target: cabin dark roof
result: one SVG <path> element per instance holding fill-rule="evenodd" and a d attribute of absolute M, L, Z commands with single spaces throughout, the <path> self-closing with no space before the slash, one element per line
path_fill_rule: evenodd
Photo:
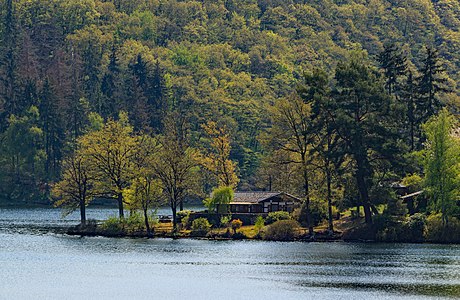
<path fill-rule="evenodd" d="M 243 204 L 254 203 L 254 204 L 262 202 L 278 196 L 286 196 L 293 199 L 294 200 L 300 201 L 301 200 L 291 195 L 281 192 L 235 192 L 234 194 L 234 198 L 231 204 Z"/>

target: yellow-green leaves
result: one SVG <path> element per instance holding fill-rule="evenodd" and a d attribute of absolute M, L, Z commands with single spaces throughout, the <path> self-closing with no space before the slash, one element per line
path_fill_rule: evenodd
<path fill-rule="evenodd" d="M 430 200 L 431 207 L 434 211 L 442 213 L 443 224 L 447 225 L 448 219 L 458 208 L 455 201 L 458 200 L 460 183 L 460 141 L 453 133 L 455 121 L 454 117 L 444 108 L 438 115 L 431 117 L 423 127 L 427 140 L 425 148 L 422 152 L 425 171 L 424 185 L 430 196 Z"/>
<path fill-rule="evenodd" d="M 229 159 L 231 147 L 229 134 L 227 133 L 225 128 L 219 128 L 215 122 L 209 121 L 208 123 L 202 126 L 204 130 L 210 139 L 210 144 L 211 148 L 209 152 L 202 156 L 201 161 L 202 165 L 216 177 L 218 185 L 235 189 L 239 181 L 236 172 L 236 163 Z"/>

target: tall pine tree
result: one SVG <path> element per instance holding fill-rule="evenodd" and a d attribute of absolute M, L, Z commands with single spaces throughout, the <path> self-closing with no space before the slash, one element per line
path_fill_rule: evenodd
<path fill-rule="evenodd" d="M 407 70 L 407 59 L 402 54 L 399 48 L 393 43 L 391 44 L 387 44 L 384 46 L 384 50 L 379 56 L 379 61 L 380 65 L 384 72 L 385 82 L 385 86 L 387 90 L 388 94 L 398 97 L 399 93 L 401 89 L 401 85 L 400 78 L 406 74 Z"/>
<path fill-rule="evenodd" d="M 59 113 L 59 107 L 52 87 L 48 79 L 45 79 L 42 90 L 40 94 L 40 103 L 39 108 L 41 125 L 43 132 L 45 152 L 46 153 L 45 168 L 45 175 L 48 180 L 58 178 L 60 171 L 60 165 L 62 158 L 62 149 L 64 141 L 64 132 L 61 117 Z"/>
<path fill-rule="evenodd" d="M 443 104 L 439 98 L 439 93 L 443 93 L 451 91 L 446 85 L 447 79 L 443 77 L 444 69 L 441 63 L 437 49 L 430 47 L 426 47 L 426 55 L 422 62 L 424 62 L 420 71 L 421 76 L 417 78 L 418 84 L 418 90 L 419 98 L 417 102 L 417 108 L 420 120 L 420 123 L 423 123 L 438 112 L 442 108 Z"/>
<path fill-rule="evenodd" d="M 397 132 L 395 132 L 395 121 L 391 98 L 384 90 L 383 86 L 376 73 L 368 64 L 361 53 L 354 53 L 349 61 L 339 63 L 336 70 L 335 79 L 336 79 L 334 121 L 337 132 L 344 141 L 345 146 L 344 151 L 351 157 L 354 167 L 353 171 L 361 204 L 364 208 L 366 223 L 372 223 L 372 209 L 375 212 L 370 195 L 370 191 L 373 185 L 373 178 L 375 174 L 378 162 L 385 162 L 392 163 L 400 152 L 396 146 Z"/>

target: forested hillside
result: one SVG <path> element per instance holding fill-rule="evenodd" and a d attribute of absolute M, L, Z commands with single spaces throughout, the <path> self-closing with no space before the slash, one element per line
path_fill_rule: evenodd
<path fill-rule="evenodd" d="M 304 73 L 310 73 L 315 68 L 324 69 L 332 79 L 337 65 L 348 60 L 354 51 L 363 50 L 371 68 L 380 66 L 379 57 L 386 44 L 393 43 L 399 47 L 414 78 L 419 78 L 426 63 L 427 47 L 438 50 L 440 63 L 445 69 L 442 91 L 455 90 L 460 80 L 460 3 L 455 0 L 355 0 L 317 0 L 307 1 L 285 0 L 214 0 L 192 1 L 160 0 L 2 0 L 0 36 L 0 138 L 0 198 L 20 201 L 47 199 L 51 184 L 61 177 L 62 161 L 74 150 L 77 138 L 91 130 L 100 120 L 117 119 L 121 110 L 126 112 L 135 132 L 164 134 L 165 116 L 175 113 L 186 117 L 193 148 L 203 148 L 210 141 L 202 125 L 213 120 L 228 132 L 231 143 L 230 158 L 236 163 L 240 189 L 284 189 L 301 195 L 304 188 L 298 168 L 282 164 L 274 165 L 273 140 L 274 105 L 291 96 L 305 82 Z M 457 96 L 455 92 L 441 94 L 441 101 L 456 106 Z M 318 169 L 312 168 L 313 177 L 320 178 Z M 346 78 L 347 67 L 343 65 L 339 69 Z M 320 190 L 318 182 L 312 182 L 312 188 Z M 369 82 L 383 80 L 372 75 Z"/>

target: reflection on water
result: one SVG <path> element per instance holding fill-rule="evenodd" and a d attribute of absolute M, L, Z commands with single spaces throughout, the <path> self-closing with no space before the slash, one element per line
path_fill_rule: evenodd
<path fill-rule="evenodd" d="M 4 227 L 0 231 L 0 299 L 128 299 L 248 299 L 252 298 L 269 299 L 373 299 L 383 299 L 460 298 L 460 246 L 449 245 L 314 243 L 286 243 L 251 241 L 228 241 L 224 242 L 197 240 L 81 238 L 52 234 L 36 234 L 25 229 L 21 234 Z M 22 222 L 31 224 L 40 217 L 29 211 L 9 211 L 10 215 L 6 217 L 4 209 L 0 218 L 4 224 L 22 214 Z M 52 221 L 57 219 L 45 217 Z"/>

